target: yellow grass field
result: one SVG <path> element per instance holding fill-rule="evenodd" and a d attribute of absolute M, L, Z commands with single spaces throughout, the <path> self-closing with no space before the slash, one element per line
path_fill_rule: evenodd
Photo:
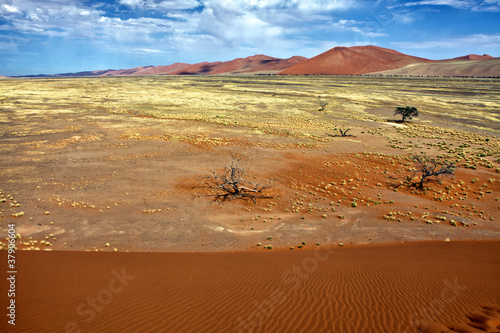
<path fill-rule="evenodd" d="M 153 76 L 49 79 L 0 79 L 0 229 L 5 235 L 8 223 L 15 222 L 18 230 L 18 246 L 23 249 L 52 249 L 120 251 L 148 250 L 159 251 L 254 249 L 296 247 L 304 242 L 311 244 L 353 244 L 446 239 L 498 239 L 500 235 L 500 80 L 488 79 L 286 76 Z M 201 179 L 231 163 L 232 155 L 248 156 L 242 163 L 250 181 L 262 183 L 271 180 L 269 194 L 272 198 L 256 202 L 235 200 L 220 205 L 211 201 L 199 187 Z M 424 191 L 418 191 L 404 183 L 413 165 L 409 157 L 422 152 L 458 164 L 455 178 L 432 180 Z M 397 106 L 415 106 L 421 115 L 402 124 L 393 113 Z M 319 111 L 319 100 L 329 102 L 324 111 Z M 339 129 L 348 129 L 351 136 L 340 137 Z"/>

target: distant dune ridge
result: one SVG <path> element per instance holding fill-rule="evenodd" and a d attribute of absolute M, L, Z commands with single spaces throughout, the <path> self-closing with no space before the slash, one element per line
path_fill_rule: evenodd
<path fill-rule="evenodd" d="M 186 63 L 173 63 L 175 64 L 164 66 L 147 66 L 128 69 L 113 70 L 113 69 L 102 70 L 88 71 L 73 73 L 69 73 L 50 75 L 42 75 L 26 76 L 29 77 L 36 77 L 38 76 L 43 77 L 47 76 L 54 77 L 70 77 L 101 76 L 120 76 L 143 75 L 150 75 L 169 74 L 180 70 L 191 65 Z"/>
<path fill-rule="evenodd" d="M 500 58 L 491 58 L 484 60 L 470 60 L 468 61 L 460 60 L 440 62 L 413 64 L 401 68 L 375 73 L 371 74 L 390 75 L 409 75 L 432 76 L 452 76 L 495 77 L 500 77 Z"/>
<path fill-rule="evenodd" d="M 486 60 L 495 58 L 487 54 L 481 55 L 470 54 L 465 56 L 449 59 L 444 60 L 442 61 L 447 61 L 464 60 Z"/>
<path fill-rule="evenodd" d="M 275 58 L 264 55 L 256 55 L 245 58 L 240 58 L 225 62 L 205 62 L 189 66 L 168 74 L 179 75 L 198 75 L 203 74 L 207 75 L 226 74 L 240 74 L 251 73 L 256 74 L 260 73 L 265 74 L 271 74 L 279 72 L 289 67 L 305 61 L 308 58 L 297 56 L 295 56 L 288 59 L 283 59 Z"/>
<path fill-rule="evenodd" d="M 431 60 L 411 56 L 389 49 L 373 46 L 357 46 L 355 47 L 336 47 L 319 55 L 283 71 L 279 74 L 310 75 L 355 75 L 399 68 L 410 64 L 419 63 L 431 62 Z"/>
<path fill-rule="evenodd" d="M 148 75 L 169 74 L 190 66 L 190 64 L 184 63 L 173 63 L 175 64 L 164 66 L 154 66 L 140 67 L 127 70 L 120 70 L 114 71 L 104 75 Z"/>
<path fill-rule="evenodd" d="M 451 76 L 500 76 L 500 60 L 489 55 L 478 55 L 472 54 L 451 59 L 439 60 L 431 60 L 408 55 L 389 49 L 373 46 L 357 46 L 348 48 L 344 47 L 336 47 L 308 60 L 284 70 L 278 74 L 299 75 L 355 75 L 368 74 L 391 75 Z"/>
<path fill-rule="evenodd" d="M 438 60 L 432 60 L 405 54 L 391 49 L 368 45 L 369 46 L 336 47 L 309 59 L 299 56 L 283 59 L 262 55 L 256 55 L 244 58 L 238 58 L 230 61 L 204 62 L 194 64 L 180 63 L 164 66 L 150 66 L 116 70 L 102 70 L 63 74 L 26 76 L 26 77 L 113 76 L 152 75 L 224 75 L 247 74 L 313 75 L 362 75 L 366 74 L 387 75 L 455 76 L 500 77 L 500 58 L 495 58 L 487 54 L 481 55 L 471 54 L 450 59 Z"/>
<path fill-rule="evenodd" d="M 308 59 L 300 56 L 294 56 L 287 59 L 276 58 L 264 55 L 255 55 L 245 58 L 238 58 L 230 61 L 222 62 L 205 62 L 194 64 L 180 63 L 164 66 L 152 66 L 140 67 L 129 69 L 112 70 L 112 69 L 50 75 L 41 75 L 25 76 L 28 77 L 74 77 L 97 76 L 121 76 L 144 75 L 209 75 L 232 74 L 274 74 L 280 72 L 289 67 Z"/>

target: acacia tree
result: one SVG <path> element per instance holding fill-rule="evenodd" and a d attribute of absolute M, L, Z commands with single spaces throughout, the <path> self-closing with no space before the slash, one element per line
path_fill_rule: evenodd
<path fill-rule="evenodd" d="M 398 115 L 398 114 L 402 116 L 402 122 L 404 122 L 406 118 L 412 119 L 412 117 L 414 117 L 419 116 L 417 108 L 413 107 L 405 106 L 407 107 L 397 107 L 395 110 L 394 115 Z"/>
<path fill-rule="evenodd" d="M 435 177 L 437 178 L 442 175 L 450 177 L 454 175 L 454 172 L 456 168 L 455 164 L 451 162 L 446 162 L 440 163 L 434 158 L 430 158 L 425 155 L 415 155 L 411 157 L 414 162 L 414 166 L 412 178 L 420 174 L 421 180 L 417 183 L 412 184 L 419 189 L 423 189 L 424 182 L 428 181 L 430 177 Z"/>
<path fill-rule="evenodd" d="M 248 181 L 243 178 L 246 174 L 245 170 L 239 167 L 239 162 L 247 157 L 243 156 L 239 157 L 234 156 L 230 166 L 226 166 L 222 171 L 213 171 L 212 175 L 203 178 L 203 184 L 201 188 L 209 189 L 211 193 L 199 195 L 203 197 L 213 197 L 216 202 L 222 203 L 226 201 L 230 201 L 236 199 L 250 200 L 255 204 L 257 199 L 272 199 L 274 196 L 267 195 L 263 192 L 270 187 L 269 180 L 266 185 Z"/>

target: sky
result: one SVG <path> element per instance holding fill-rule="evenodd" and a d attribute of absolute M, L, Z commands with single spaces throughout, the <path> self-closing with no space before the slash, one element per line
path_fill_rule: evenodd
<path fill-rule="evenodd" d="M 76 0 L 0 0 L 0 76 L 67 73 L 90 70 L 121 69 L 153 65 L 169 65 L 177 62 L 192 63 L 207 61 L 225 61 L 260 54 L 281 58 L 286 58 L 296 55 L 312 57 L 337 46 L 374 45 L 393 49 L 407 54 L 433 59 L 451 58 L 469 54 L 489 54 L 496 57 L 500 56 L 500 0 L 416 0 L 412 1 L 386 0 L 367 1 L 363 0 L 108 0 L 98 1 Z"/>

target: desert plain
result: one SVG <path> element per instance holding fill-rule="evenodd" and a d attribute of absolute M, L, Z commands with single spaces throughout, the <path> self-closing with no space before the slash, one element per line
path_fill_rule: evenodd
<path fill-rule="evenodd" d="M 7 249 L 8 224 L 15 224 L 19 275 L 19 327 L 5 326 L 14 332 L 102 332 L 193 332 L 197 331 L 360 332 L 498 332 L 500 300 L 500 83 L 499 79 L 460 78 L 349 76 L 162 76 L 0 80 L 0 248 Z M 248 181 L 267 186 L 264 199 L 216 201 L 203 182 L 230 164 L 236 155 Z M 413 154 L 423 154 L 457 165 L 453 177 L 431 178 L 421 190 L 410 184 L 415 181 Z M 125 281 L 123 291 L 98 293 L 126 265 L 136 280 Z M 96 292 L 102 306 L 92 316 L 78 305 Z M 393 111 L 400 106 L 418 107 L 419 116 L 404 122 Z"/>

